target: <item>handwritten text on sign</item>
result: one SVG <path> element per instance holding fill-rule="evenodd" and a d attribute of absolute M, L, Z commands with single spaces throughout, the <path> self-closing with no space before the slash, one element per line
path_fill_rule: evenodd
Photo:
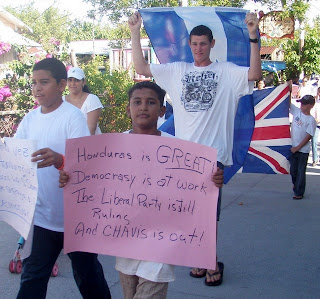
<path fill-rule="evenodd" d="M 173 138 L 145 135 L 118 134 L 106 134 L 67 140 L 65 169 L 70 176 L 70 181 L 64 189 L 65 217 L 65 252 L 76 251 L 84 251 L 179 265 L 215 268 L 216 230 L 216 207 L 218 190 L 211 180 L 211 174 L 216 170 L 216 151 L 208 147 Z"/>
<path fill-rule="evenodd" d="M 7 222 L 25 238 L 27 238 L 33 218 L 37 196 L 38 187 L 37 176 L 37 164 L 31 162 L 31 155 L 34 151 L 35 153 L 36 145 L 34 141 L 12 138 L 5 138 L 5 144 L 0 139 L 0 220 Z"/>

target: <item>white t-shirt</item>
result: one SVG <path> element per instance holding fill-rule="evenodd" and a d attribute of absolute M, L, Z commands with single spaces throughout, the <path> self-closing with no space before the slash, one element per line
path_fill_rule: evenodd
<path fill-rule="evenodd" d="M 308 134 L 312 136 L 313 136 L 317 125 L 315 120 L 313 116 L 309 115 L 306 115 L 302 113 L 301 109 L 292 104 L 290 106 L 290 113 L 291 113 L 293 117 L 291 125 L 291 134 L 292 146 L 294 147 L 298 146 L 301 142 L 307 135 Z M 310 141 L 300 149 L 299 152 L 305 153 L 309 153 L 310 151 Z"/>
<path fill-rule="evenodd" d="M 103 106 L 100 100 L 96 95 L 92 94 L 88 94 L 88 95 L 80 109 L 87 120 L 88 116 L 87 115 L 88 113 L 97 109 L 102 109 L 103 107 Z M 99 123 L 98 123 L 96 128 L 95 135 L 100 134 L 101 134 L 101 131 L 99 127 Z M 63 100 L 65 101 L 65 96 L 63 96 Z"/>
<path fill-rule="evenodd" d="M 310 113 L 315 119 L 317 123 L 317 126 L 320 126 L 320 102 L 316 101 L 314 106 L 311 110 Z"/>
<path fill-rule="evenodd" d="M 146 261 L 132 259 L 119 257 L 116 257 L 116 264 L 115 266 L 116 270 L 128 275 L 135 275 L 154 282 L 169 282 L 175 279 L 174 269 L 174 265 L 165 264 L 161 263 Z M 168 137 L 175 137 L 165 132 L 161 132 L 161 136 Z M 124 132 L 125 133 L 129 133 L 131 130 Z"/>
<path fill-rule="evenodd" d="M 49 148 L 58 153 L 65 154 L 65 145 L 66 139 L 86 136 L 90 135 L 86 121 L 79 109 L 67 102 L 63 101 L 59 107 L 51 113 L 41 114 L 41 107 L 31 111 L 23 118 L 15 134 L 15 138 L 33 140 L 37 141 L 37 149 L 45 148 Z M 34 223 L 36 225 L 53 231 L 64 232 L 63 197 L 63 189 L 58 187 L 59 175 L 59 171 L 53 166 L 37 169 L 38 183 L 38 195 L 35 212 Z"/>
<path fill-rule="evenodd" d="M 217 149 L 218 153 L 217 160 L 226 165 L 232 165 L 232 155 L 234 126 L 234 122 L 238 104 L 240 97 L 253 92 L 254 82 L 248 82 L 248 67 L 241 67 L 229 62 L 212 63 L 208 66 L 204 67 L 196 67 L 194 63 L 176 62 L 167 64 L 151 64 L 150 69 L 155 81 L 169 94 L 172 101 L 175 120 L 175 133 L 178 138 L 206 145 Z"/>

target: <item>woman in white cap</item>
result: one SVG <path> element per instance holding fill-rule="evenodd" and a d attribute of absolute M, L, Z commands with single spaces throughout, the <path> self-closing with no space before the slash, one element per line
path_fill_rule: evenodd
<path fill-rule="evenodd" d="M 70 93 L 63 99 L 72 104 L 80 109 L 86 118 L 87 122 L 91 135 L 100 134 L 102 133 L 98 125 L 100 114 L 103 107 L 99 99 L 95 94 L 91 94 L 85 82 L 85 75 L 82 69 L 77 67 L 73 67 L 68 70 L 68 76 L 67 85 Z"/>

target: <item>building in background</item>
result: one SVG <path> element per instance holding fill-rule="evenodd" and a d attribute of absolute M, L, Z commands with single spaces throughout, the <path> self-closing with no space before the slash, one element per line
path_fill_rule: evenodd
<path fill-rule="evenodd" d="M 23 32 L 32 32 L 31 28 L 0 6 L 0 78 L 6 75 L 6 66 L 5 64 L 18 58 L 18 54 L 11 45 L 25 46 L 31 55 L 42 51 L 42 46 L 38 43 L 34 41 L 29 39 L 22 35 Z"/>

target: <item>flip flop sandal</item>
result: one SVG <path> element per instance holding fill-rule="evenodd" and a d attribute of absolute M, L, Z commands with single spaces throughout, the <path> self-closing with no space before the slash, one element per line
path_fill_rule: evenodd
<path fill-rule="evenodd" d="M 201 278 L 205 276 L 206 276 L 207 269 L 201 268 L 193 268 L 197 270 L 196 272 L 197 272 L 195 275 L 191 270 L 189 274 L 191 277 L 197 278 Z M 202 271 L 205 271 L 201 274 L 196 274 L 198 273 Z"/>
<path fill-rule="evenodd" d="M 207 270 L 207 275 L 208 273 L 209 277 L 212 277 L 216 275 L 220 274 L 220 278 L 219 280 L 211 281 L 207 281 L 207 277 L 204 282 L 208 286 L 217 286 L 221 285 L 223 281 L 223 277 L 224 265 L 222 262 L 218 262 L 219 269 L 220 270 L 213 273 L 209 273 Z"/>
<path fill-rule="evenodd" d="M 302 199 L 304 197 L 302 196 L 293 196 L 293 199 L 298 200 Z"/>

